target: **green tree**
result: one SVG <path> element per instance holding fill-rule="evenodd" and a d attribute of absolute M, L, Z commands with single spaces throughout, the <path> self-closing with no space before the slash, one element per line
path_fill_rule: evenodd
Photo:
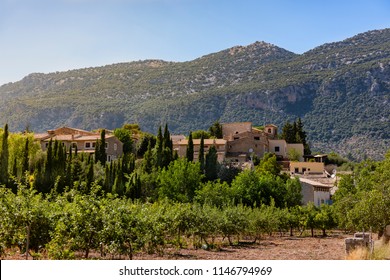
<path fill-rule="evenodd" d="M 268 173 L 277 176 L 279 176 L 282 169 L 279 163 L 278 163 L 275 155 L 270 153 L 266 153 L 260 161 L 260 164 L 256 167 L 256 171 L 260 173 Z"/>
<path fill-rule="evenodd" d="M 167 169 L 162 169 L 158 175 L 157 179 L 159 186 L 159 194 L 160 198 L 167 198 L 174 201 L 183 202 L 191 202 L 195 195 L 195 191 L 199 188 L 201 181 L 203 177 L 199 172 L 199 163 L 190 162 L 185 159 L 178 159 L 177 161 L 171 162 Z"/>
<path fill-rule="evenodd" d="M 192 133 L 190 131 L 189 136 L 188 143 L 186 151 L 186 159 L 190 162 L 192 162 L 194 157 L 194 146 L 192 137 Z"/>
<path fill-rule="evenodd" d="M 2 136 L 2 149 L 0 155 L 0 185 L 8 185 L 9 177 L 8 169 L 9 159 L 8 136 L 9 138 L 8 125 L 9 124 L 5 124 L 4 130 Z"/>
<path fill-rule="evenodd" d="M 281 137 L 288 143 L 296 143 L 296 132 L 294 129 L 294 125 L 287 121 L 283 127 L 282 129 L 282 133 Z"/>
<path fill-rule="evenodd" d="M 199 154 L 198 158 L 199 156 L 200 169 L 201 174 L 204 174 L 205 170 L 205 164 L 204 147 L 204 138 L 202 134 L 200 142 Z"/>
<path fill-rule="evenodd" d="M 205 159 L 205 177 L 208 181 L 212 181 L 217 179 L 218 177 L 218 170 L 217 151 L 214 145 L 213 145 L 210 147 Z"/>
<path fill-rule="evenodd" d="M 218 139 L 222 139 L 223 137 L 222 125 L 218 122 L 220 121 L 215 121 L 211 127 L 210 125 L 209 131 L 211 135 L 212 136 Z"/>
<path fill-rule="evenodd" d="M 201 139 L 203 137 L 205 139 L 209 139 L 213 136 L 210 133 L 204 130 L 197 130 L 192 132 L 192 138 L 195 139 Z"/>
<path fill-rule="evenodd" d="M 114 134 L 123 144 L 123 152 L 124 154 L 128 154 L 133 152 L 133 146 L 132 135 L 131 131 L 122 127 L 123 128 L 118 128 L 114 130 Z"/>

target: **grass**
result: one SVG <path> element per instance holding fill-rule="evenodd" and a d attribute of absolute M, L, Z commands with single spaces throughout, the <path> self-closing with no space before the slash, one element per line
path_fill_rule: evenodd
<path fill-rule="evenodd" d="M 376 242 L 374 246 L 374 249 L 371 254 L 369 248 L 359 247 L 352 251 L 346 258 L 348 260 L 390 260 L 390 243 L 386 244 L 381 240 L 380 240 Z"/>

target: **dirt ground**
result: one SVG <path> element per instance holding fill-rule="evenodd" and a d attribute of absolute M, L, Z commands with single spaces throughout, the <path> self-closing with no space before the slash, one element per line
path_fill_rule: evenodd
<path fill-rule="evenodd" d="M 163 256 L 153 255 L 137 254 L 134 259 L 171 259 L 194 260 L 257 260 L 261 259 L 268 260 L 343 260 L 346 258 L 345 249 L 345 238 L 350 237 L 349 235 L 334 235 L 327 237 L 275 237 L 277 236 L 266 237 L 254 243 L 250 242 L 242 242 L 238 245 L 229 246 L 226 242 L 218 249 L 212 249 L 208 250 L 200 249 L 176 249 L 166 250 Z"/>
<path fill-rule="evenodd" d="M 241 239 L 239 244 L 229 246 L 226 240 L 218 242 L 217 248 L 209 249 L 196 249 L 191 247 L 180 249 L 172 247 L 165 248 L 163 254 L 154 254 L 138 253 L 134 255 L 133 259 L 144 260 L 173 260 L 177 259 L 182 260 L 269 260 L 342 260 L 346 259 L 345 248 L 345 238 L 353 236 L 340 233 L 332 233 L 326 237 L 308 237 L 270 236 L 264 237 L 255 243 Z M 25 255 L 19 253 L 21 252 L 8 250 L 6 255 L 1 259 L 25 259 Z M 95 259 L 101 259 L 99 252 L 91 252 L 90 258 Z M 125 259 L 125 256 L 120 257 L 106 255 L 105 259 Z M 76 257 L 82 259 L 81 253 Z M 44 253 L 41 257 L 45 259 Z"/>

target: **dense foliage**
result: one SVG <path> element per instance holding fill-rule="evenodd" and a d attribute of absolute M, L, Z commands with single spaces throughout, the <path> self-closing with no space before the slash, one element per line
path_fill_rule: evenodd
<path fill-rule="evenodd" d="M 0 132 L 2 154 L 7 154 L 8 160 L 7 181 L 3 181 L 0 191 L 0 254 L 4 253 L 6 249 L 17 246 L 21 252 L 29 251 L 35 259 L 43 255 L 53 259 L 89 258 L 91 252 L 99 252 L 101 258 L 133 257 L 135 252 L 162 253 L 167 246 L 187 246 L 191 243 L 196 247 L 212 248 L 218 246 L 217 237 L 224 237 L 231 245 L 244 237 L 255 241 L 266 234 L 282 233 L 303 234 L 307 228 L 313 236 L 316 229 L 326 236 L 326 231 L 337 226 L 347 229 L 358 229 L 369 227 L 380 234 L 385 224 L 390 223 L 390 217 L 387 210 L 390 205 L 389 186 L 390 154 L 381 162 L 366 161 L 356 166 L 355 174 L 342 178 L 335 196 L 335 205 L 324 205 L 318 208 L 311 204 L 301 206 L 301 186 L 298 180 L 281 174 L 281 168 L 274 155 L 267 154 L 253 170 L 238 171 L 232 167 L 216 163 L 214 148 L 205 155 L 204 171 L 199 161 L 184 158 L 178 159 L 173 152 L 167 125 L 163 133 L 160 128 L 153 148 L 150 140 L 143 158 L 138 158 L 132 153 L 127 153 L 120 159 L 111 163 L 98 161 L 76 150 L 67 151 L 59 141 L 50 141 L 46 152 L 42 152 L 38 144 L 33 141 L 31 134 L 7 133 L 7 127 Z"/>

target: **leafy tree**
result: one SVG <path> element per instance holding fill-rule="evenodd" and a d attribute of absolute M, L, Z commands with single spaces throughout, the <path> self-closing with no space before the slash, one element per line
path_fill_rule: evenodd
<path fill-rule="evenodd" d="M 196 191 L 196 196 L 194 200 L 202 204 L 206 204 L 218 207 L 222 207 L 228 205 L 232 203 L 236 197 L 236 194 L 234 193 L 234 189 L 229 186 L 226 182 L 222 182 L 218 180 L 214 181 L 209 181 L 201 185 L 200 189 Z"/>
<path fill-rule="evenodd" d="M 282 169 L 279 163 L 278 163 L 275 155 L 270 153 L 266 153 L 261 160 L 259 165 L 256 167 L 257 172 L 262 173 L 268 173 L 277 176 L 279 176 Z"/>
<path fill-rule="evenodd" d="M 301 205 L 302 201 L 302 187 L 300 183 L 298 178 L 293 178 L 295 179 L 288 179 L 286 182 L 286 193 L 284 197 L 285 205 L 285 207 L 289 207 L 288 208 Z"/>
<path fill-rule="evenodd" d="M 201 139 L 203 137 L 205 139 L 209 139 L 213 136 L 210 133 L 204 130 L 197 130 L 192 132 L 192 138 L 195 139 Z"/>
<path fill-rule="evenodd" d="M 299 161 L 302 156 L 301 153 L 300 153 L 295 149 L 290 149 L 288 152 L 288 159 L 291 161 Z"/>
<path fill-rule="evenodd" d="M 130 130 L 123 127 L 122 128 L 118 128 L 114 130 L 114 134 L 123 144 L 123 152 L 124 154 L 128 154 L 133 152 L 133 147 L 132 134 L 131 130 Z"/>
<path fill-rule="evenodd" d="M 211 136 L 215 137 L 215 138 L 219 139 L 223 138 L 222 125 L 218 122 L 220 121 L 215 121 L 211 127 L 210 125 L 209 131 Z"/>
<path fill-rule="evenodd" d="M 183 202 L 191 202 L 195 196 L 195 192 L 200 185 L 203 175 L 199 174 L 199 164 L 197 161 L 196 163 L 190 162 L 185 159 L 178 159 L 177 161 L 171 162 L 167 169 L 161 170 L 157 178 L 158 183 L 160 187 L 159 190 L 159 194 L 160 198 L 167 198 L 174 201 Z"/>
<path fill-rule="evenodd" d="M 323 233 L 324 234 L 321 235 L 326 236 L 326 230 L 331 229 L 336 227 L 337 225 L 335 218 L 335 215 L 334 215 L 332 206 L 326 204 L 322 204 L 319 209 L 319 211 L 314 218 L 316 226 L 321 229 Z"/>

